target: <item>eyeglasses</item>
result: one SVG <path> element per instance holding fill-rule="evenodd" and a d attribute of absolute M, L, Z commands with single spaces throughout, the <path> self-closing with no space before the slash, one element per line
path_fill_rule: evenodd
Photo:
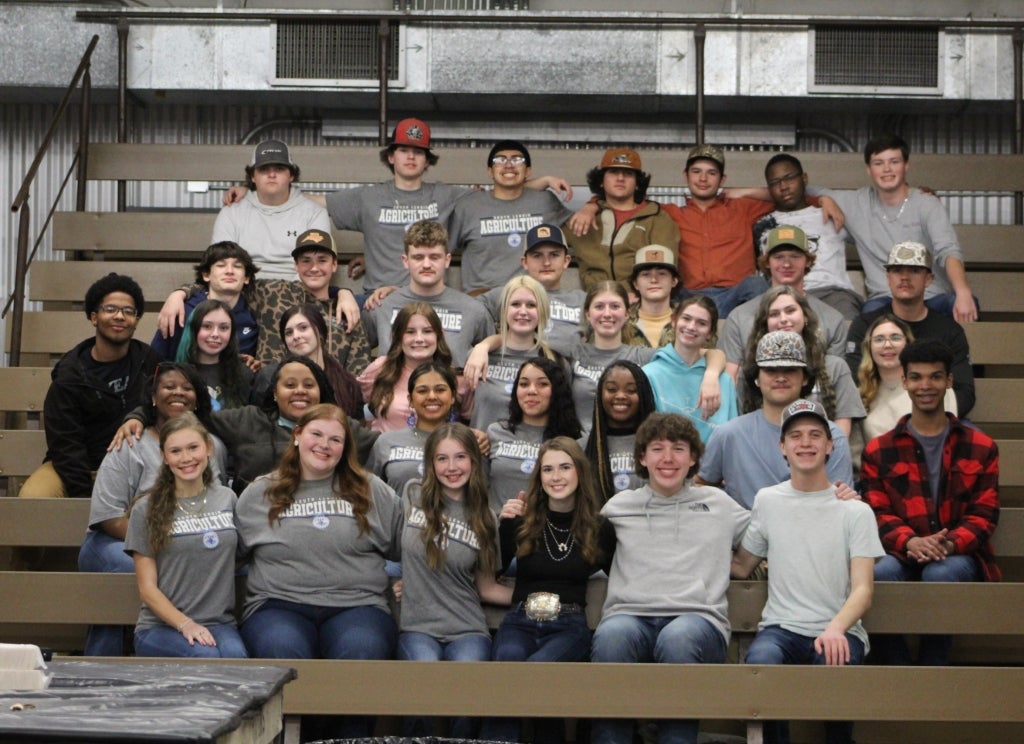
<path fill-rule="evenodd" d="M 766 182 L 769 189 L 777 187 L 783 183 L 788 183 L 800 178 L 804 174 L 800 173 L 794 172 Z"/>
<path fill-rule="evenodd" d="M 491 158 L 491 165 L 504 165 L 508 164 L 515 165 L 523 165 L 526 161 L 525 156 L 519 155 L 511 156 L 497 155 Z"/>
<path fill-rule="evenodd" d="M 111 304 L 103 305 L 98 308 L 99 312 L 105 315 L 113 316 L 119 313 L 128 319 L 137 317 L 139 313 L 135 307 L 129 306 L 119 306 Z"/>
<path fill-rule="evenodd" d="M 905 336 L 900 333 L 894 333 L 889 335 L 876 335 L 871 337 L 871 343 L 874 345 L 881 346 L 887 343 L 895 346 L 905 341 Z"/>

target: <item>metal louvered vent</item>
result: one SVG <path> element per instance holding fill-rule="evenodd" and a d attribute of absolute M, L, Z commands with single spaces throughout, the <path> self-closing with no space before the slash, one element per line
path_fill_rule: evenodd
<path fill-rule="evenodd" d="M 941 91 L 941 35 L 938 29 L 908 27 L 826 26 L 814 26 L 812 33 L 813 68 L 810 88 L 811 92 L 898 92 L 904 94 L 934 94 Z"/>
<path fill-rule="evenodd" d="M 338 22 L 328 21 L 306 22 L 278 21 L 276 29 L 276 67 L 275 84 L 316 85 L 332 84 L 355 85 L 376 85 L 379 77 L 379 25 L 374 22 Z M 400 25 L 392 22 L 388 77 L 391 84 L 404 84 L 400 50 L 405 46 L 400 42 Z"/>
<path fill-rule="evenodd" d="M 416 11 L 445 10 L 529 10 L 529 0 L 395 0 L 394 10 Z"/>

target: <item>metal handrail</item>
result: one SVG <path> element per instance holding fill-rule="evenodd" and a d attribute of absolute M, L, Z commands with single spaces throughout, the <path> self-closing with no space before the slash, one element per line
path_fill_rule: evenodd
<path fill-rule="evenodd" d="M 85 209 L 86 170 L 88 149 L 89 119 L 89 102 L 91 87 L 90 67 L 92 54 L 99 41 L 99 35 L 94 35 L 82 57 L 62 100 L 54 115 L 11 207 L 12 212 L 19 213 L 15 274 L 15 286 L 0 317 L 5 317 L 12 304 L 10 366 L 19 366 L 20 362 L 26 276 L 41 238 L 36 241 L 31 254 L 28 250 L 30 219 L 29 191 L 74 93 L 81 81 L 81 113 L 79 123 L 79 139 L 74 158 L 60 189 L 50 208 L 43 230 L 48 226 L 54 210 L 62 195 L 71 172 L 77 168 L 78 178 L 78 188 L 76 200 L 78 209 Z"/>

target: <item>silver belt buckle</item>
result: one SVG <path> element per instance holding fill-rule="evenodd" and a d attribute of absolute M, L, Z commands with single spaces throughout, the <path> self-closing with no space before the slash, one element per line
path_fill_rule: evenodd
<path fill-rule="evenodd" d="M 560 598 L 558 594 L 546 592 L 536 592 L 528 595 L 525 604 L 525 611 L 528 618 L 535 621 L 549 621 L 557 619 L 561 609 Z"/>

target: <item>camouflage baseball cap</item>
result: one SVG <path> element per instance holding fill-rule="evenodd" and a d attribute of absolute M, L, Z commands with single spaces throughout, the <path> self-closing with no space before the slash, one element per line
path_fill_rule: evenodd
<path fill-rule="evenodd" d="M 710 160 L 716 163 L 723 172 L 725 168 L 725 160 L 724 155 L 721 149 L 713 145 L 707 144 L 702 144 L 691 149 L 688 155 L 686 163 L 687 169 L 694 161 L 703 159 Z"/>
<path fill-rule="evenodd" d="M 886 269 L 903 266 L 925 268 L 930 272 L 932 268 L 932 258 L 926 246 L 918 242 L 906 241 L 895 244 L 890 251 L 887 262 L 883 265 Z"/>
<path fill-rule="evenodd" d="M 774 331 L 768 333 L 759 340 L 756 352 L 756 363 L 759 368 L 806 367 L 806 348 L 802 337 L 797 333 L 790 331 Z"/>

